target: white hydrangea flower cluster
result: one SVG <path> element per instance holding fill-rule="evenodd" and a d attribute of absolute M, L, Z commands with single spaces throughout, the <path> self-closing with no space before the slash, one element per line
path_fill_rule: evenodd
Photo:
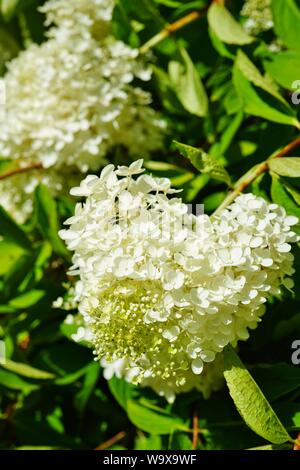
<path fill-rule="evenodd" d="M 203 389 L 203 374 L 206 369 L 215 376 L 219 367 L 207 368 L 229 343 L 236 344 L 238 340 L 246 340 L 249 335 L 248 330 L 256 327 L 265 310 L 264 304 L 269 296 L 279 294 L 282 285 L 292 289 L 293 261 L 290 243 L 299 240 L 290 227 L 299 221 L 296 217 L 287 216 L 283 208 L 250 194 L 241 196 L 219 216 L 211 218 L 206 215 L 195 216 L 187 213 L 187 206 L 178 198 L 168 198 L 173 192 L 168 179 L 142 175 L 142 159 L 128 167 L 119 167 L 116 171 L 111 164 L 103 170 L 100 177 L 90 175 L 70 194 L 87 197 L 85 204 L 77 204 L 74 216 L 65 223 L 71 227 L 61 232 L 61 236 L 74 253 L 71 274 L 81 275 L 76 287 L 79 309 L 87 326 L 92 330 L 95 354 L 109 370 L 117 370 L 132 383 L 148 384 L 171 401 L 178 392 L 188 390 L 194 386 Z"/>
<path fill-rule="evenodd" d="M 55 25 L 48 31 L 49 39 L 41 45 L 33 44 L 8 65 L 8 71 L 3 80 L 6 90 L 6 119 L 0 123 L 0 157 L 31 163 L 41 163 L 46 170 L 21 175 L 1 183 L 1 194 L 9 193 L 1 202 L 9 210 L 14 210 L 23 202 L 28 201 L 22 209 L 26 212 L 31 210 L 30 194 L 35 186 L 41 181 L 51 187 L 54 193 L 70 189 L 69 179 L 74 186 L 74 176 L 89 170 L 95 171 L 102 165 L 106 154 L 116 146 L 124 146 L 132 156 L 143 153 L 146 157 L 151 151 L 161 148 L 165 131 L 165 123 L 151 106 L 151 94 L 132 84 L 134 79 L 149 80 L 151 73 L 138 58 L 138 51 L 115 39 L 111 33 L 111 21 L 115 0 L 51 0 L 43 8 L 47 15 L 47 23 Z M 24 214 L 19 213 L 19 219 L 24 218 Z M 77 184 L 81 179 L 77 176 Z"/>
<path fill-rule="evenodd" d="M 224 384 L 224 375 L 223 377 L 224 366 L 223 355 L 219 352 L 213 362 L 204 364 L 203 370 L 200 375 L 196 375 L 190 370 L 186 370 L 184 377 L 184 382 L 178 383 L 176 376 L 171 376 L 166 380 L 162 380 L 159 376 L 155 377 L 148 377 L 139 384 L 143 387 L 151 387 L 159 396 L 163 396 L 170 403 L 174 402 L 178 393 L 186 393 L 194 389 L 198 390 L 205 398 L 209 398 L 212 392 L 220 390 Z M 110 362 L 103 358 L 100 365 L 104 368 L 103 374 L 106 380 L 110 380 L 114 376 L 125 379 L 130 384 L 133 380 L 133 370 L 129 360 L 125 358 Z M 92 336 L 89 336 L 89 340 L 92 341 Z M 83 341 L 82 336 L 80 336 L 80 341 Z M 87 330 L 85 329 L 85 336 Z"/>
<path fill-rule="evenodd" d="M 247 17 L 247 19 L 244 25 L 247 32 L 251 34 L 256 35 L 273 28 L 273 18 L 271 8 L 271 0 L 246 0 L 241 11 L 241 15 Z"/>

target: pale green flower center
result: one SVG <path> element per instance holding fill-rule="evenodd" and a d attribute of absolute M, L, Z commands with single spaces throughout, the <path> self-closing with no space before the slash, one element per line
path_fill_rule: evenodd
<path fill-rule="evenodd" d="M 166 310 L 164 306 L 162 296 L 157 285 L 151 282 L 127 280 L 119 281 L 110 287 L 102 291 L 98 306 L 90 313 L 93 321 L 92 326 L 94 334 L 95 353 L 99 359 L 104 357 L 109 362 L 125 356 L 136 365 L 139 370 L 134 380 L 139 383 L 151 371 L 151 377 L 160 377 L 164 380 L 176 375 L 176 371 L 188 369 L 189 365 L 184 356 L 173 343 L 163 337 L 163 332 L 173 327 L 175 322 L 166 318 Z M 176 361 L 168 360 L 176 355 Z"/>

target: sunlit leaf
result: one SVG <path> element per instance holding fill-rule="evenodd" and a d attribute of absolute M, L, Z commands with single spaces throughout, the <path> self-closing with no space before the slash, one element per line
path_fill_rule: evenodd
<path fill-rule="evenodd" d="M 294 157 L 290 157 L 286 158 L 278 158 L 270 160 L 269 165 L 270 170 L 278 174 L 278 175 L 292 178 L 296 178 L 300 177 L 300 158 Z"/>
<path fill-rule="evenodd" d="M 256 433 L 268 441 L 274 444 L 281 444 L 292 440 L 259 387 L 241 361 L 236 353 L 231 347 L 227 347 L 224 354 L 225 368 L 224 374 L 230 394 L 234 402 L 237 409 L 248 426 Z"/>
<path fill-rule="evenodd" d="M 182 155 L 189 159 L 194 166 L 198 170 L 202 173 L 207 174 L 213 178 L 221 181 L 229 185 L 231 184 L 231 179 L 228 173 L 225 169 L 219 162 L 216 158 L 210 156 L 200 149 L 175 141 L 173 141 L 173 147 L 179 151 Z"/>
<path fill-rule="evenodd" d="M 177 95 L 184 108 L 191 113 L 201 117 L 206 116 L 208 109 L 208 102 L 207 95 L 199 75 L 188 53 L 184 48 L 180 48 L 181 62 L 175 61 L 171 61 L 169 65 L 169 73 L 172 84 Z"/>
<path fill-rule="evenodd" d="M 247 34 L 243 28 L 235 19 L 226 7 L 216 2 L 213 2 L 210 7 L 208 13 L 208 21 L 211 28 L 216 35 L 221 40 L 225 43 L 230 44 L 244 45 L 252 42 L 253 38 Z"/>
<path fill-rule="evenodd" d="M 300 30 L 300 9 L 297 4 L 297 0 L 272 0 L 272 10 L 274 22 L 274 27 L 275 31 L 283 43 L 290 48 L 299 50 L 300 48 L 299 40 Z"/>

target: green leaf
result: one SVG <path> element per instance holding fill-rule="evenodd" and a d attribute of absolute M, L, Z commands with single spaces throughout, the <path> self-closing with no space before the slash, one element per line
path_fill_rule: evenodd
<path fill-rule="evenodd" d="M 19 309 L 20 310 L 29 308 L 33 306 L 37 303 L 44 297 L 46 293 L 44 290 L 40 290 L 36 289 L 37 290 L 32 290 L 21 295 L 9 301 L 9 306 L 10 306 L 15 309 Z"/>
<path fill-rule="evenodd" d="M 218 3 L 213 2 L 208 11 L 208 21 L 210 26 L 213 31 L 221 41 L 228 44 L 232 44 L 243 45 L 251 43 L 254 39 L 246 33 L 242 26 L 238 23 L 226 7 Z"/>
<path fill-rule="evenodd" d="M 180 50 L 181 61 L 171 61 L 169 64 L 169 74 L 171 82 L 178 98 L 184 108 L 192 114 L 202 117 L 206 116 L 208 111 L 208 99 L 203 85 L 199 75 L 189 55 L 185 49 L 181 47 Z"/>
<path fill-rule="evenodd" d="M 284 182 L 284 188 L 292 197 L 297 204 L 299 207 L 300 205 L 300 191 L 285 181 Z"/>
<path fill-rule="evenodd" d="M 211 213 L 215 211 L 221 204 L 224 200 L 227 195 L 228 194 L 224 191 L 219 191 L 211 194 L 207 196 L 203 199 L 203 203 L 205 208 L 206 213 Z"/>
<path fill-rule="evenodd" d="M 137 427 L 142 430 L 150 433 L 155 435 L 157 434 L 161 435 L 168 434 L 172 433 L 177 430 L 188 430 L 181 419 L 166 412 L 162 409 L 159 411 L 141 405 L 135 401 L 129 400 L 127 407 L 128 416 L 132 423 Z"/>
<path fill-rule="evenodd" d="M 293 215 L 300 218 L 300 209 L 287 192 L 278 177 L 272 177 L 271 192 L 272 201 L 279 205 L 283 206 L 289 215 Z"/>
<path fill-rule="evenodd" d="M 136 439 L 135 442 L 135 450 L 158 450 L 162 449 L 162 444 L 161 439 L 159 435 L 155 435 L 145 436 L 144 434 L 140 433 Z"/>
<path fill-rule="evenodd" d="M 9 306 L 5 305 L 0 305 L 0 315 L 2 314 L 4 315 L 16 313 L 17 311 L 13 308 Z"/>
<path fill-rule="evenodd" d="M 29 393 L 34 390 L 36 390 L 40 387 L 37 383 L 31 382 L 32 381 L 20 377 L 16 374 L 10 371 L 4 370 L 1 366 L 0 368 L 0 385 L 2 385 L 10 389 L 15 390 L 20 390 L 24 392 L 25 393 Z"/>
<path fill-rule="evenodd" d="M 243 110 L 241 101 L 235 88 L 233 82 L 232 82 L 227 94 L 224 98 L 224 106 L 226 113 L 230 116 L 239 113 Z"/>
<path fill-rule="evenodd" d="M 17 225 L 7 212 L 0 206 L 0 234 L 6 239 L 11 241 L 17 244 L 25 250 L 27 251 L 31 251 L 31 244 L 26 234 L 21 227 Z"/>
<path fill-rule="evenodd" d="M 43 276 L 44 271 L 47 265 L 47 262 L 52 252 L 49 242 L 42 242 L 35 252 L 31 254 L 26 254 L 18 258 L 7 273 L 4 278 L 5 294 L 7 298 L 11 299 L 17 297 L 21 293 L 28 293 L 32 285 L 40 281 Z M 22 308 L 22 301 L 25 309 L 25 305 L 30 306 L 31 299 L 35 298 L 37 300 L 38 292 L 34 292 L 26 296 L 20 298 L 20 308 Z"/>
<path fill-rule="evenodd" d="M 269 162 L 269 169 L 279 175 L 292 178 L 296 178 L 300 177 L 300 158 L 298 157 L 286 157 L 288 158 L 283 158 L 271 159 Z"/>
<path fill-rule="evenodd" d="M 5 293 L 8 298 L 15 297 L 19 293 L 23 291 L 23 285 L 27 286 L 26 280 L 30 274 L 34 267 L 34 262 L 35 260 L 33 255 L 30 256 L 26 254 L 19 258 L 14 264 L 11 269 L 4 278 Z"/>
<path fill-rule="evenodd" d="M 223 156 L 230 146 L 243 121 L 244 116 L 242 112 L 238 112 L 230 121 L 230 124 L 222 134 L 220 139 L 217 143 L 213 145 L 210 151 L 210 155 L 214 156 L 219 157 Z"/>
<path fill-rule="evenodd" d="M 52 254 L 52 248 L 51 244 L 47 241 L 43 241 L 37 248 L 36 256 L 34 266 L 33 273 L 33 280 L 35 283 L 39 282 L 42 278 L 44 274 L 44 270 L 47 268 L 49 260 Z"/>
<path fill-rule="evenodd" d="M 85 367 L 79 368 L 74 372 L 68 374 L 62 377 L 56 379 L 54 383 L 56 384 L 54 385 L 65 386 L 69 385 L 77 381 L 86 373 L 87 369 L 88 366 L 83 366 Z"/>
<path fill-rule="evenodd" d="M 208 174 L 213 178 L 223 182 L 231 186 L 231 179 L 228 173 L 218 160 L 212 157 L 207 154 L 202 150 L 173 140 L 173 147 L 179 151 L 184 157 L 188 158 L 191 162 L 201 173 Z"/>
<path fill-rule="evenodd" d="M 231 347 L 227 347 L 224 352 L 225 369 L 224 374 L 230 394 L 238 411 L 248 426 L 257 434 L 273 444 L 281 444 L 291 440 L 290 436 L 285 429 L 269 403 L 260 389 L 235 352 Z"/>
<path fill-rule="evenodd" d="M 264 61 L 263 61 L 265 69 L 279 85 L 289 90 L 295 90 L 295 83 L 299 80 L 300 60 L 300 55 L 299 51 L 284 51 L 282 52 L 277 52 L 273 54 L 269 53 Z"/>
<path fill-rule="evenodd" d="M 158 92 L 164 108 L 168 111 L 174 114 L 182 115 L 186 113 L 184 109 L 177 96 L 168 74 L 164 70 L 159 67 L 152 65 L 153 74 Z"/>
<path fill-rule="evenodd" d="M 7 274 L 16 262 L 24 253 L 23 249 L 18 245 L 10 241 L 6 240 L 2 240 L 0 243 L 0 257 L 1 261 L 0 266 L 0 276 Z M 1 225 L 1 220 L 0 223 Z"/>
<path fill-rule="evenodd" d="M 14 34 L 11 34 L 8 30 L 3 27 L 0 27 L 0 41 L 1 47 L 5 52 L 5 54 L 2 53 L 0 57 L 0 70 L 1 76 L 5 70 L 6 63 L 10 60 L 17 55 L 20 49 L 20 46 L 14 36 Z M 0 167 L 1 174 L 5 167 L 9 167 L 9 162 L 2 161 Z"/>
<path fill-rule="evenodd" d="M 146 21 L 152 20 L 158 23 L 164 24 L 163 18 L 161 16 L 159 10 L 155 4 L 154 0 L 130 0 L 126 2 L 127 4 L 128 11 L 133 14 L 138 16 L 141 20 Z"/>
<path fill-rule="evenodd" d="M 171 8 L 177 8 L 181 6 L 181 2 L 180 1 L 170 0 L 155 0 L 157 4 L 158 3 L 164 5 Z"/>
<path fill-rule="evenodd" d="M 240 100 L 243 105 L 245 112 L 271 121 L 287 125 L 295 126 L 299 128 L 299 123 L 292 109 L 281 100 L 274 96 L 274 93 L 267 92 L 261 87 L 255 87 L 248 79 L 239 68 L 238 63 L 235 63 L 233 70 L 233 79 L 234 85 Z"/>
<path fill-rule="evenodd" d="M 202 174 L 200 174 L 195 176 L 192 180 L 186 183 L 182 186 L 183 191 L 182 194 L 183 200 L 184 200 L 188 203 L 194 201 L 199 192 L 208 184 L 210 179 L 208 175 Z"/>
<path fill-rule="evenodd" d="M 111 25 L 113 34 L 116 38 L 121 40 L 131 45 L 131 47 L 136 48 L 140 47 L 140 42 L 138 34 L 133 29 L 131 20 L 128 13 L 124 7 L 122 0 L 116 0 Z"/>
<path fill-rule="evenodd" d="M 25 44 L 26 46 L 30 44 L 30 41 L 40 44 L 45 40 L 45 34 L 44 15 L 40 11 L 33 8 L 30 8 L 28 4 L 31 2 L 36 4 L 39 0 L 23 0 L 23 1 L 18 10 L 17 13 L 21 13 L 19 20 L 21 24 L 21 28 L 23 29 L 23 33 Z"/>
<path fill-rule="evenodd" d="M 88 349 L 74 343 L 62 341 L 61 342 L 50 345 L 44 343 L 45 348 L 38 353 L 34 363 L 34 366 L 48 371 L 58 376 L 56 377 L 54 384 L 62 386 L 68 385 L 76 381 L 86 373 L 87 369 L 91 362 L 92 358 L 92 353 Z"/>
<path fill-rule="evenodd" d="M 263 90 L 272 95 L 279 100 L 283 102 L 286 107 L 289 108 L 287 104 L 278 91 L 277 87 L 274 83 L 272 79 L 267 76 L 263 76 L 257 67 L 256 67 L 242 50 L 239 50 L 237 54 L 236 60 L 235 64 L 247 79 L 257 87 L 261 88 Z"/>
<path fill-rule="evenodd" d="M 75 395 L 74 400 L 74 404 L 77 410 L 82 414 L 86 407 L 90 397 L 97 383 L 99 376 L 100 370 L 100 366 L 98 362 L 92 362 L 88 367 L 85 375 L 82 387 L 79 392 Z"/>
<path fill-rule="evenodd" d="M 119 379 L 114 376 L 108 383 L 111 392 L 119 404 L 127 413 L 129 418 L 135 426 L 144 431 L 154 434 L 168 434 L 176 429 L 186 430 L 182 420 L 171 415 L 161 408 L 150 405 L 147 401 L 143 405 L 134 400 L 133 399 L 135 394 L 136 388 L 122 379 Z"/>
<path fill-rule="evenodd" d="M 213 46 L 219 54 L 220 56 L 225 57 L 229 59 L 234 60 L 235 56 L 224 43 L 219 38 L 212 29 L 213 28 L 209 28 L 208 32 Z"/>
<path fill-rule="evenodd" d="M 55 378 L 55 375 L 51 373 L 35 368 L 23 363 L 18 363 L 13 361 L 9 359 L 6 359 L 4 363 L 1 363 L 1 367 L 5 369 L 15 373 L 22 376 L 34 379 L 43 380 L 47 380 Z"/>
<path fill-rule="evenodd" d="M 300 38 L 300 10 L 295 0 L 272 0 L 272 11 L 274 23 L 274 28 L 276 33 L 284 44 L 288 47 L 292 49 L 300 50 L 299 36 Z"/>
<path fill-rule="evenodd" d="M 10 21 L 11 19 L 14 15 L 18 6 L 19 6 L 21 0 L 1 0 L 1 12 L 3 17 L 6 21 Z"/>
<path fill-rule="evenodd" d="M 201 0 L 183 1 L 181 0 L 181 5 L 176 11 L 174 15 L 174 17 L 178 17 L 185 13 L 186 11 L 191 10 L 199 10 L 207 6 L 207 0 Z M 158 3 L 166 2 L 171 0 L 154 0 Z"/>
<path fill-rule="evenodd" d="M 165 177 L 169 178 L 173 186 L 182 188 L 182 186 L 190 181 L 195 177 L 194 173 L 185 169 L 170 163 L 151 160 L 144 163 L 144 167 L 149 170 L 157 177 Z"/>
<path fill-rule="evenodd" d="M 122 379 L 118 379 L 117 377 L 113 376 L 108 382 L 109 388 L 112 394 L 121 407 L 125 410 L 127 410 L 128 401 L 132 398 L 135 387 L 124 380 Z"/>
<path fill-rule="evenodd" d="M 59 227 L 56 203 L 48 189 L 45 185 L 39 185 L 35 192 L 35 197 L 37 217 L 38 224 L 39 228 L 42 233 L 51 243 L 55 252 L 68 259 L 69 257 L 69 253 L 64 244 L 58 235 Z"/>

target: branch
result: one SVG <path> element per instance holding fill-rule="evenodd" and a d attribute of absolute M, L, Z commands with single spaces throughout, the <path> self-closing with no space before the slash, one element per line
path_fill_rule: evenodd
<path fill-rule="evenodd" d="M 286 156 L 289 153 L 300 145 L 300 136 L 299 136 L 296 138 L 288 144 L 282 149 L 274 154 L 270 159 L 279 158 Z"/>
<path fill-rule="evenodd" d="M 144 54 L 150 50 L 151 48 L 155 46 L 175 32 L 180 29 L 194 21 L 200 18 L 206 10 L 206 8 L 199 11 L 194 11 L 183 17 L 171 24 L 169 24 L 162 30 L 148 41 L 142 46 L 140 48 L 140 54 Z"/>
<path fill-rule="evenodd" d="M 281 158 L 285 156 L 300 145 L 300 136 L 296 138 L 280 150 L 276 152 L 269 158 L 253 168 L 241 178 L 238 181 L 235 186 L 235 189 L 230 193 L 228 195 L 223 202 L 218 208 L 215 212 L 214 215 L 218 214 L 225 208 L 229 205 L 248 187 L 256 180 L 259 176 L 268 171 L 269 167 L 269 161 L 277 158 Z"/>
<path fill-rule="evenodd" d="M 126 433 L 123 431 L 121 431 L 114 436 L 103 443 L 97 446 L 94 450 L 104 450 L 109 448 L 121 440 L 126 436 Z"/>
<path fill-rule="evenodd" d="M 199 434 L 199 420 L 197 411 L 195 409 L 193 416 L 192 426 L 193 428 L 192 445 L 192 449 L 195 450 L 197 449 Z"/>
<path fill-rule="evenodd" d="M 42 164 L 40 163 L 33 163 L 26 166 L 17 168 L 13 170 L 7 172 L 0 175 L 0 181 L 15 175 L 24 173 L 28 171 L 30 171 L 34 169 L 39 169 L 43 168 Z"/>

